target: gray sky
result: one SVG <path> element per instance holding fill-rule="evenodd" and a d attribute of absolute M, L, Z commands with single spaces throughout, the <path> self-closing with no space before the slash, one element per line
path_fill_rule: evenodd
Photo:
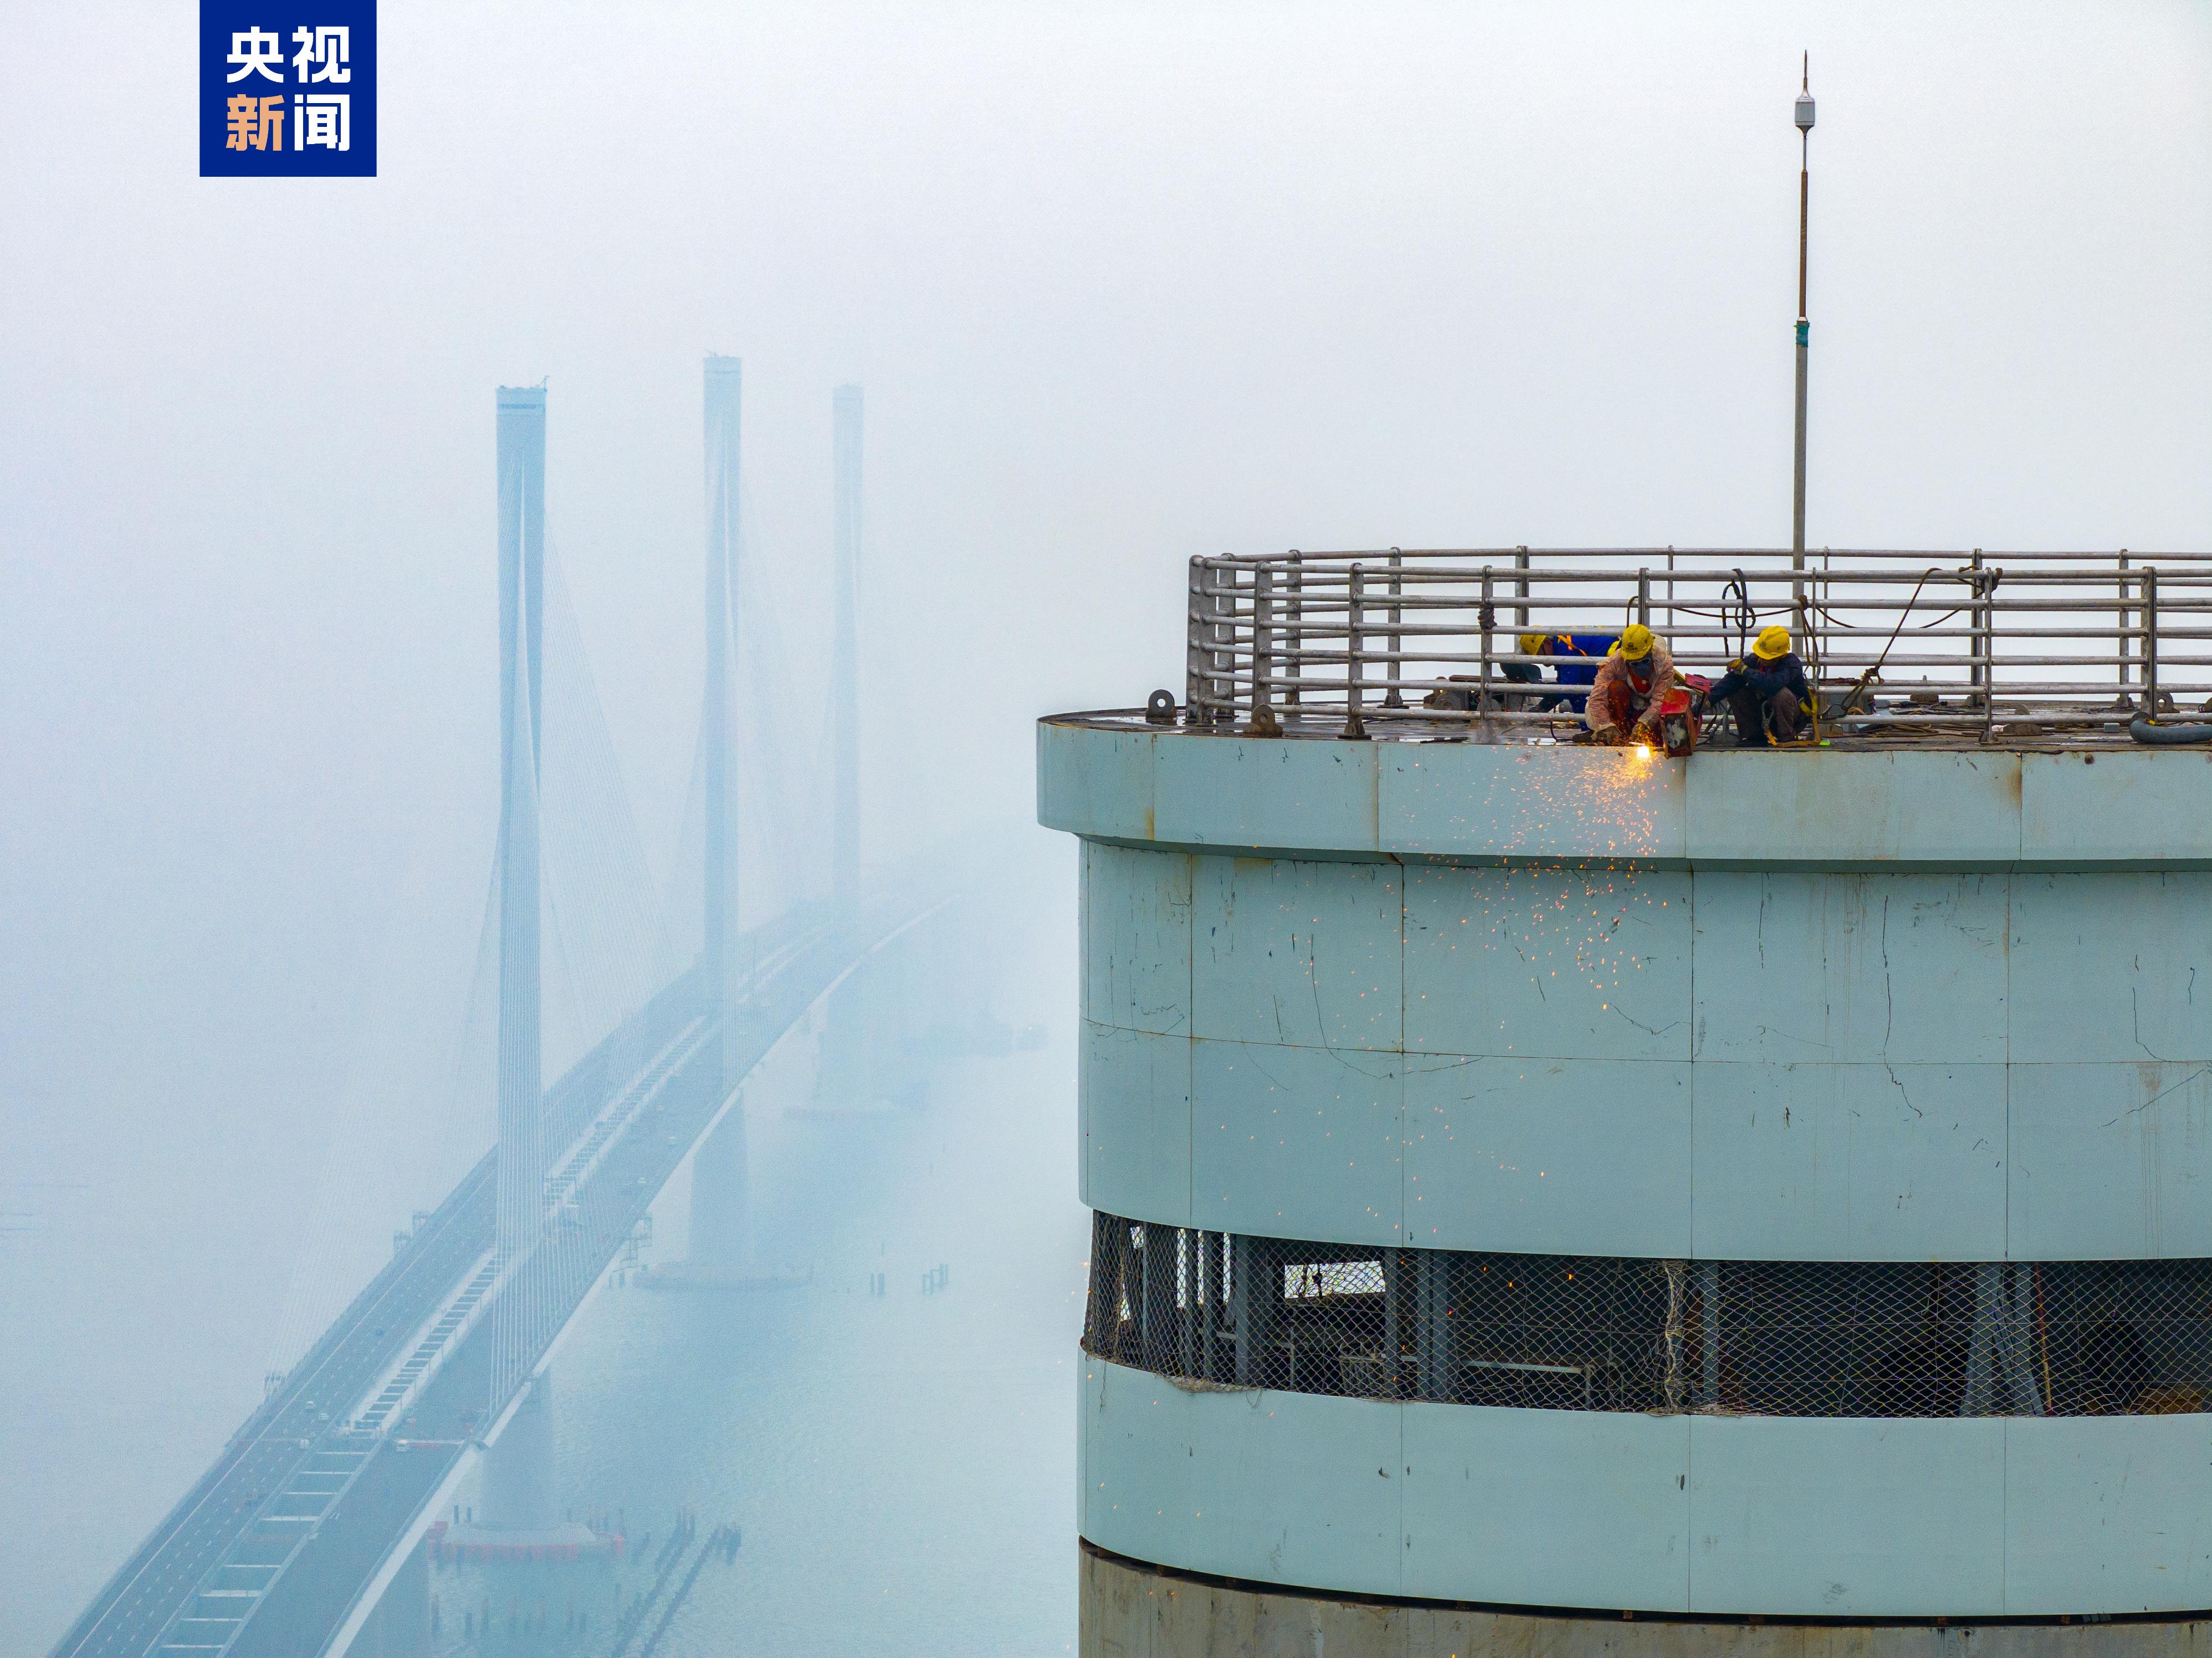
<path fill-rule="evenodd" d="M 198 180 L 193 8 L 15 3 L 0 52 L 0 245 L 9 317 L 0 363 L 0 1158 L 22 1179 L 87 1182 L 0 1193 L 32 1230 L 0 1235 L 1 1373 L 51 1405 L 0 1429 L 0 1466 L 28 1470 L 0 1536 L 0 1607 L 34 1577 L 78 1600 L 170 1501 L 255 1394 L 331 1131 L 314 1107 L 447 1003 L 472 960 L 496 804 L 491 388 L 550 376 L 549 513 L 657 874 L 677 848 L 699 685 L 700 356 L 743 355 L 751 602 L 773 610 L 809 735 L 826 654 L 830 386 L 867 387 L 867 852 L 1026 819 L 1031 718 L 1180 684 L 1182 562 L 1191 553 L 1352 544 L 1774 544 L 1788 537 L 1798 52 L 1811 48 L 1815 94 L 1810 531 L 1816 544 L 2212 547 L 2212 12 L 2200 4 L 1210 6 L 383 5 L 380 177 L 372 181 Z M 131 1479 L 91 1448 L 125 1429 L 158 1441 Z"/>

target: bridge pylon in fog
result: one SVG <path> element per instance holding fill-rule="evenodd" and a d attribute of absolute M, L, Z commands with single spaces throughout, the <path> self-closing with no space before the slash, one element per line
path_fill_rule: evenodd
<path fill-rule="evenodd" d="M 702 743 L 704 785 L 702 999 L 709 1017 L 723 1021 L 720 1054 L 725 1090 L 735 1084 L 727 1054 L 736 1037 L 728 995 L 739 878 L 736 804 L 739 788 L 731 692 L 739 588 L 742 361 L 709 355 L 704 370 L 706 519 L 704 706 Z M 742 1284 L 752 1271 L 747 1134 L 743 1099 L 732 1099 L 694 1157 L 687 1259 L 650 1273 L 640 1282 L 708 1287 Z"/>
<path fill-rule="evenodd" d="M 540 950 L 544 562 L 547 396 L 544 386 L 497 391 L 498 554 L 501 655 L 501 815 L 498 847 L 499 957 L 497 1259 L 509 1271 L 532 1252 L 544 1230 L 547 1166 L 542 1060 Z M 486 1520 L 501 1531 L 534 1533 L 554 1526 L 550 1374 L 524 1383 L 525 1394 L 489 1450 L 484 1475 Z"/>
<path fill-rule="evenodd" d="M 515 1260 L 532 1248 L 539 1230 L 544 1167 L 540 1011 L 540 792 L 546 393 L 543 386 L 497 391 L 498 560 L 501 683 L 501 804 L 497 853 L 499 939 L 497 1242 L 502 1259 Z"/>
<path fill-rule="evenodd" d="M 735 774 L 730 687 L 738 586 L 742 359 L 709 355 L 704 368 L 705 479 L 707 538 L 704 591 L 705 677 L 702 738 L 704 782 L 702 989 L 711 1015 L 728 1011 L 730 947 L 738 905 L 738 870 L 734 816 Z"/>
<path fill-rule="evenodd" d="M 836 926 L 848 934 L 857 923 L 860 885 L 859 656 L 858 635 L 863 534 L 863 387 L 848 383 L 833 392 L 833 576 L 831 886 Z M 881 1091 L 875 1072 L 870 983 L 865 969 L 848 975 L 830 995 L 816 1085 L 822 1106 L 837 1111 L 866 1109 Z"/>

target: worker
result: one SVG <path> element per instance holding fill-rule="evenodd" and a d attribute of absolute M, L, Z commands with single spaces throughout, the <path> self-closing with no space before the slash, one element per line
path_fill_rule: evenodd
<path fill-rule="evenodd" d="M 1523 658 L 1572 657 L 1583 659 L 1554 665 L 1556 682 L 1561 686 L 1588 687 L 1594 682 L 1604 659 L 1619 641 L 1619 635 L 1609 634 L 1558 634 L 1533 631 L 1519 633 L 1516 642 Z M 1587 691 L 1554 693 L 1536 704 L 1540 712 L 1559 708 L 1577 715 L 1583 714 Z M 1540 680 L 1541 667 L 1534 661 L 1506 664 L 1509 679 L 1524 680 L 1531 674 Z"/>
<path fill-rule="evenodd" d="M 1504 685 L 1492 690 L 1494 706 L 1540 714 L 1564 711 L 1577 718 L 1583 714 L 1587 686 L 1592 683 L 1604 658 L 1619 637 L 1609 634 L 1565 635 L 1531 631 L 1516 635 L 1520 656 L 1501 658 L 1494 664 Z M 1425 706 L 1464 712 L 1476 708 L 1478 675 L 1451 675 L 1425 696 Z M 1530 689 L 1547 685 L 1540 664 L 1530 658 L 1570 656 L 1585 659 L 1555 666 L 1556 685 L 1576 689 Z"/>
<path fill-rule="evenodd" d="M 1671 654 L 1666 644 L 1642 623 L 1627 627 L 1595 674 L 1584 719 L 1596 742 L 1618 746 L 1632 742 L 1665 747 L 1659 729 L 1666 695 L 1676 689 Z"/>
<path fill-rule="evenodd" d="M 1545 678 L 1540 664 L 1518 657 L 1506 657 L 1497 665 L 1507 684 L 1519 687 L 1542 686 Z M 1561 696 L 1542 690 L 1508 690 L 1500 696 L 1504 706 L 1538 713 L 1550 712 L 1563 702 Z M 1531 650 L 1530 641 L 1537 641 L 1540 651 L 1541 635 L 1525 634 L 1519 636 L 1523 656 L 1538 653 Z"/>
<path fill-rule="evenodd" d="M 1771 743 L 1795 741 L 1811 732 L 1811 691 L 1802 664 L 1791 649 L 1791 636 L 1786 626 L 1770 625 L 1757 635 L 1749 659 L 1732 661 L 1729 672 L 1711 687 L 1708 699 L 1714 703 L 1726 701 L 1733 708 L 1740 746 L 1764 746 Z"/>

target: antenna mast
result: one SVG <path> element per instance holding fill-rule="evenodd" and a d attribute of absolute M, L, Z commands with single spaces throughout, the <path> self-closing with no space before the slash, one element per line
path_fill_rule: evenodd
<path fill-rule="evenodd" d="M 1804 625 L 1805 510 L 1807 398 L 1809 327 L 1807 288 L 1809 203 L 1809 133 L 1814 124 L 1814 101 L 1809 92 L 1809 50 L 1803 59 L 1801 93 L 1794 106 L 1794 119 L 1801 136 L 1800 248 L 1797 316 L 1796 325 L 1796 404 L 1793 507 L 1793 568 L 1801 577 L 1793 585 L 1800 625 Z"/>

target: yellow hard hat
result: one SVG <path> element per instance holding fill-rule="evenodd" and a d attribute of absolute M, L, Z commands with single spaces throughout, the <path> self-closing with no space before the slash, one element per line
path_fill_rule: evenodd
<path fill-rule="evenodd" d="M 1650 655 L 1654 645 L 1654 635 L 1648 627 L 1641 623 L 1632 623 L 1624 631 L 1620 638 L 1618 649 L 1624 659 L 1637 660 Z"/>
<path fill-rule="evenodd" d="M 1791 647 L 1791 638 L 1788 629 L 1780 625 L 1771 625 L 1762 630 L 1754 642 L 1753 653 L 1764 660 L 1773 660 L 1788 654 Z"/>
<path fill-rule="evenodd" d="M 1547 635 L 1540 632 L 1524 632 L 1517 635 L 1518 650 L 1523 654 L 1531 656 L 1547 654 L 1545 648 Z"/>

